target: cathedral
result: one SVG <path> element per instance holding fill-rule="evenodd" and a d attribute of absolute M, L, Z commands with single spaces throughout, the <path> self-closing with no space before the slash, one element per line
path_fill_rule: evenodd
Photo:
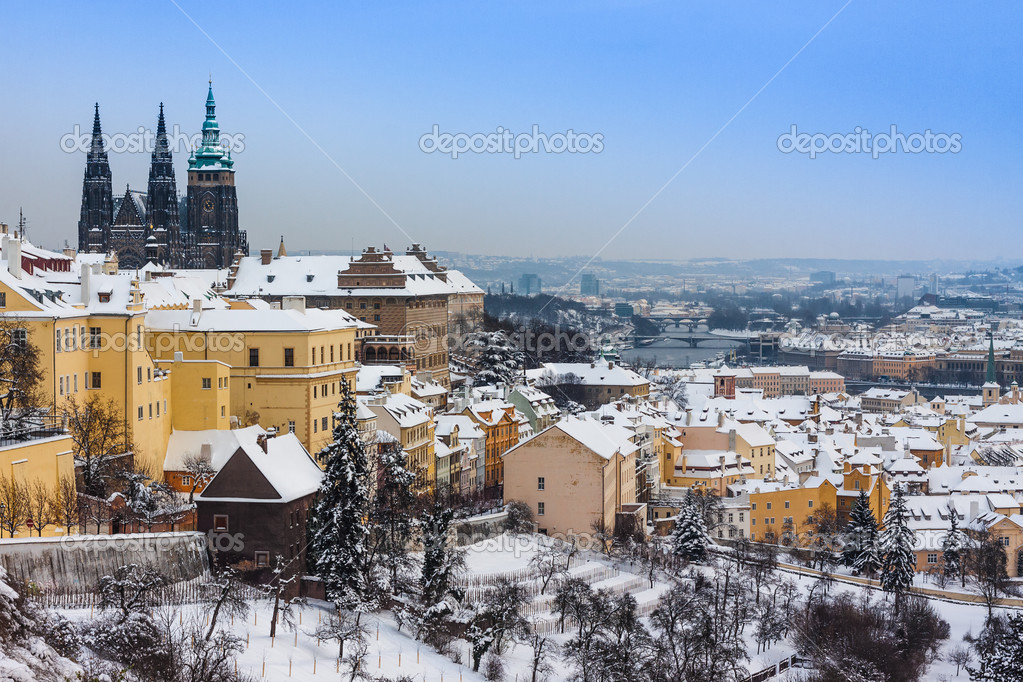
<path fill-rule="evenodd" d="M 215 113 L 215 103 L 210 82 L 201 145 L 191 153 L 188 162 L 187 193 L 183 198 L 177 192 L 172 156 L 161 103 L 154 151 L 152 155 L 147 189 L 145 193 L 126 187 L 123 195 L 115 196 L 112 189 L 112 177 L 107 153 L 102 136 L 98 103 L 95 112 L 92 139 L 85 170 L 78 239 L 80 252 L 103 253 L 115 251 L 121 268 L 139 268 L 149 261 L 175 268 L 228 268 L 237 252 L 248 255 L 247 234 L 238 228 L 238 213 L 233 162 L 230 152 L 223 149 Z"/>

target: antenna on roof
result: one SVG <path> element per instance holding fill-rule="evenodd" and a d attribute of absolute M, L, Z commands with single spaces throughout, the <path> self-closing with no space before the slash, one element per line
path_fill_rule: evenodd
<path fill-rule="evenodd" d="M 25 233 L 27 224 L 21 207 L 19 207 L 19 214 L 18 233 L 22 240 L 26 240 L 26 235 Z"/>

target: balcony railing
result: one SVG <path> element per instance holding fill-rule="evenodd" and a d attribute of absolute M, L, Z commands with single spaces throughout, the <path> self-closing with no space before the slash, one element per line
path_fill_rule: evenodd
<path fill-rule="evenodd" d="M 21 421 L 0 423 L 0 447 L 5 447 L 66 434 L 67 432 L 66 421 L 63 415 L 38 415 Z"/>

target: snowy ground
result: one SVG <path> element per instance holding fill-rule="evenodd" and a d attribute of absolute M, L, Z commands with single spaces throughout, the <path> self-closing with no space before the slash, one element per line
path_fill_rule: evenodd
<path fill-rule="evenodd" d="M 337 643 L 317 642 L 315 631 L 319 620 L 330 614 L 331 606 L 315 602 L 297 608 L 295 628 L 280 626 L 276 640 L 269 639 L 270 606 L 259 601 L 247 618 L 226 623 L 247 642 L 237 664 L 258 679 L 274 680 L 330 678 L 337 679 Z M 468 642 L 456 641 L 461 664 L 426 647 L 398 629 L 390 613 L 365 616 L 369 631 L 369 649 L 365 664 L 370 674 L 392 677 L 408 675 L 419 681 L 483 680 L 481 675 L 471 672 Z M 500 537 L 470 546 L 466 551 L 467 581 L 483 591 L 499 576 L 504 575 L 533 584 L 529 562 L 537 552 L 537 542 L 546 542 L 534 536 Z M 631 592 L 644 616 L 653 610 L 668 585 L 656 579 L 652 588 L 642 568 L 591 553 L 579 553 L 568 574 L 583 578 L 595 588 Z M 937 600 L 931 602 L 950 626 L 952 633 L 941 649 L 943 654 L 962 643 L 966 632 L 978 633 L 986 616 L 985 606 Z M 503 656 L 507 680 L 529 679 L 531 648 L 520 643 L 507 650 Z M 755 643 L 748 637 L 750 657 L 747 668 L 754 673 L 794 654 L 790 642 L 781 642 L 757 656 Z M 529 620 L 552 631 L 556 615 L 551 608 L 551 589 L 544 595 L 535 595 L 529 609 Z M 932 665 L 925 680 L 955 680 L 955 665 L 941 659 Z M 206 617 L 201 606 L 170 607 L 179 620 Z M 796 582 L 806 594 L 816 578 L 779 571 L 775 577 Z M 836 581 L 832 591 L 869 591 L 873 599 L 885 599 L 881 591 Z M 549 660 L 553 667 L 552 680 L 567 679 L 569 671 L 560 656 L 554 655 Z M 88 619 L 89 610 L 64 612 L 71 619 Z M 572 636 L 572 632 L 550 636 L 560 646 Z M 712 567 L 701 567 L 702 571 L 713 572 Z"/>

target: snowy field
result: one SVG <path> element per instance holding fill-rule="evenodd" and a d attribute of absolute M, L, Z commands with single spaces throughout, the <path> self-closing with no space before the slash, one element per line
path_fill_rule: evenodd
<path fill-rule="evenodd" d="M 270 680 L 338 678 L 337 643 L 316 640 L 317 624 L 333 610 L 329 604 L 315 601 L 295 608 L 295 626 L 279 625 L 276 639 L 269 637 L 271 605 L 262 601 L 253 604 L 247 618 L 229 619 L 223 623 L 247 643 L 238 659 L 238 669 L 256 678 Z M 539 580 L 530 564 L 544 540 L 534 536 L 502 536 L 466 547 L 466 573 L 462 581 L 470 596 L 480 595 L 502 576 L 527 584 L 533 595 L 526 608 L 530 622 L 560 646 L 574 635 L 571 626 L 564 635 L 557 632 L 557 616 L 553 609 L 553 586 L 549 586 L 545 595 L 539 594 Z M 373 676 L 395 677 L 406 674 L 421 682 L 484 679 L 481 674 L 471 672 L 469 643 L 459 639 L 454 644 L 461 663 L 438 653 L 398 629 L 391 614 L 387 612 L 363 617 L 369 633 L 365 672 Z M 643 567 L 582 551 L 574 557 L 567 574 L 587 581 L 593 588 L 632 593 L 643 617 L 652 612 L 668 585 L 663 579 L 656 579 L 652 588 Z M 951 626 L 950 638 L 942 645 L 942 654 L 963 643 L 965 633 L 979 633 L 987 612 L 983 605 L 930 600 L 939 613 Z M 758 672 L 795 653 L 789 641 L 781 641 L 759 655 L 749 627 L 747 633 L 750 672 Z M 507 681 L 529 679 L 532 650 L 527 644 L 515 644 L 503 654 Z M 206 617 L 204 606 L 165 607 L 178 622 L 201 621 Z M 956 680 L 955 665 L 945 660 L 932 663 L 925 680 Z M 794 581 L 804 596 L 817 579 L 778 570 L 774 579 Z M 868 592 L 874 600 L 885 599 L 882 591 L 835 581 L 831 592 Z M 555 654 L 548 660 L 553 668 L 550 680 L 564 680 L 571 674 L 561 656 Z M 89 610 L 62 611 L 71 620 L 89 619 Z M 798 680 L 799 670 L 773 679 Z M 715 570 L 708 565 L 697 569 L 710 575 Z M 957 679 L 967 679 L 964 671 Z"/>

